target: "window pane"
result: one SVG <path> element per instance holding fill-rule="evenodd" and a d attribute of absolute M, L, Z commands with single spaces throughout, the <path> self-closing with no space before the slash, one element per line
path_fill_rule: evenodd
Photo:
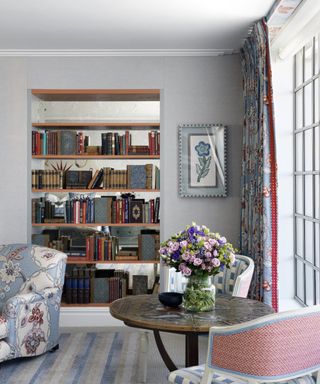
<path fill-rule="evenodd" d="M 319 85 L 319 81 L 317 78 L 314 83 L 315 84 L 314 91 L 314 98 L 315 116 L 315 122 L 319 123 L 319 91 L 320 93 Z"/>
<path fill-rule="evenodd" d="M 320 201 L 319 188 L 319 184 L 320 180 L 319 179 L 319 175 L 315 175 L 314 178 L 315 203 L 315 207 L 314 218 L 319 219 L 320 217 L 320 212 L 319 214 L 320 208 Z"/>
<path fill-rule="evenodd" d="M 314 303 L 314 271 L 310 266 L 306 265 L 306 304 L 309 305 L 313 305 Z"/>
<path fill-rule="evenodd" d="M 304 258 L 304 254 L 303 237 L 303 220 L 299 218 L 297 218 L 296 221 L 296 254 L 302 258 Z"/>
<path fill-rule="evenodd" d="M 314 152 L 315 150 L 314 157 L 314 169 L 315 171 L 319 171 L 320 158 L 319 153 L 320 155 L 319 148 L 319 126 L 318 126 L 314 128 Z"/>
<path fill-rule="evenodd" d="M 320 290 L 320 275 L 318 271 L 315 272 L 316 278 L 316 304 L 319 304 L 320 302 L 320 294 L 319 296 Z"/>
<path fill-rule="evenodd" d="M 305 112 L 304 116 L 305 120 L 304 125 L 305 126 L 311 125 L 313 122 L 313 97 L 312 93 L 313 89 L 312 86 L 312 82 L 305 87 Z"/>
<path fill-rule="evenodd" d="M 303 80 L 302 73 L 303 75 L 303 67 L 302 63 L 303 59 L 303 53 L 302 55 L 303 50 L 301 49 L 296 55 L 296 87 L 302 84 Z"/>
<path fill-rule="evenodd" d="M 313 222 L 309 221 L 305 221 L 305 259 L 311 263 L 313 263 Z"/>
<path fill-rule="evenodd" d="M 303 213 L 307 216 L 313 216 L 313 176 L 311 175 L 306 175 L 305 178 L 305 213 Z"/>
<path fill-rule="evenodd" d="M 302 94 L 303 96 L 302 89 L 297 92 L 296 93 L 296 105 L 295 109 L 296 119 L 296 129 L 298 129 L 302 128 L 303 124 L 303 113 L 302 115 L 303 109 L 303 101 Z"/>
<path fill-rule="evenodd" d="M 316 75 L 319 71 L 319 43 L 318 34 L 315 38 L 315 73 Z"/>
<path fill-rule="evenodd" d="M 316 222 L 314 227 L 315 235 L 315 264 L 318 268 L 320 265 L 320 250 L 319 233 L 319 224 L 317 223 Z"/>
<path fill-rule="evenodd" d="M 302 171 L 303 169 L 303 163 L 302 159 L 303 149 L 303 132 L 300 132 L 295 135 L 296 143 L 296 171 Z"/>
<path fill-rule="evenodd" d="M 303 176 L 296 176 L 296 213 L 303 215 Z"/>
<path fill-rule="evenodd" d="M 311 78 L 313 74 L 313 69 L 312 71 L 313 65 L 312 59 L 313 53 L 313 41 L 311 40 L 305 47 L 305 74 L 304 81 L 305 81 Z"/>
<path fill-rule="evenodd" d="M 305 130 L 305 139 L 304 143 L 305 147 L 304 149 L 305 159 L 305 171 L 312 171 L 313 169 L 313 133 L 312 129 L 309 129 Z"/>
<path fill-rule="evenodd" d="M 297 295 L 300 300 L 304 301 L 304 269 L 303 264 L 300 260 L 296 260 L 296 264 L 297 280 Z"/>

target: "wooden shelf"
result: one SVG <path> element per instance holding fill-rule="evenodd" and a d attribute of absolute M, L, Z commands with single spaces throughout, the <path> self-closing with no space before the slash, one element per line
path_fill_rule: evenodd
<path fill-rule="evenodd" d="M 113 160 L 122 159 L 160 159 L 160 155 L 82 155 L 76 154 L 74 155 L 32 155 L 33 160 L 34 159 L 115 159 Z"/>
<path fill-rule="evenodd" d="M 90 264 L 96 265 L 94 264 L 158 264 L 160 263 L 159 260 L 124 260 L 100 261 L 81 261 L 71 260 L 67 260 L 67 264 L 79 264 L 83 265 Z"/>
<path fill-rule="evenodd" d="M 156 193 L 161 191 L 158 189 L 103 189 L 99 188 L 101 189 L 32 189 L 33 194 L 34 193 L 48 192 L 57 193 L 67 193 L 71 192 L 75 193 L 80 192 L 86 193 L 97 192 L 103 193 L 110 192 L 116 193 L 117 192 L 125 193 L 136 192 L 149 192 Z"/>
<path fill-rule="evenodd" d="M 158 223 L 87 223 L 83 224 L 67 223 L 32 223 L 33 228 L 34 227 L 93 227 L 102 226 L 123 227 L 158 227 L 161 225 Z"/>
<path fill-rule="evenodd" d="M 31 94 L 44 101 L 160 101 L 160 89 L 33 89 Z"/>
<path fill-rule="evenodd" d="M 118 130 L 119 128 L 130 129 L 137 129 L 141 128 L 145 129 L 147 127 L 152 127 L 153 129 L 157 129 L 161 126 L 159 122 L 112 122 L 90 121 L 84 121 L 71 121 L 41 122 L 36 122 L 32 123 L 32 127 L 37 128 L 60 128 L 64 127 L 73 128 L 81 128 L 85 129 L 87 126 L 89 130 L 93 127 L 101 128 L 102 127 L 114 128 Z"/>

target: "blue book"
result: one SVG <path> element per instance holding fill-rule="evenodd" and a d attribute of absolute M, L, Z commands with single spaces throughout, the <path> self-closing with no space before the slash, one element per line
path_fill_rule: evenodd
<path fill-rule="evenodd" d="M 131 189 L 146 189 L 147 176 L 146 171 L 145 165 L 127 165 L 128 179 L 128 188 Z"/>

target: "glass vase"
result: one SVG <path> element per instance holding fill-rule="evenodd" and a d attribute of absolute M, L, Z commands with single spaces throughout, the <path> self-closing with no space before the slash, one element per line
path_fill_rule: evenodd
<path fill-rule="evenodd" d="M 212 276 L 200 276 L 194 275 L 189 277 L 188 276 L 188 280 L 185 291 L 183 295 L 183 305 L 186 310 L 194 312 L 201 312 L 210 311 L 214 309 L 215 303 L 215 287 L 212 281 Z"/>

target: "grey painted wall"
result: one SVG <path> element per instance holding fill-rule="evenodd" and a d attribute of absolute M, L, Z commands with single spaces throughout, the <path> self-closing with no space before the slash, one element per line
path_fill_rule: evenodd
<path fill-rule="evenodd" d="M 29 184 L 28 164 L 30 160 L 30 154 L 27 150 L 28 144 L 28 89 L 41 88 L 161 88 L 161 230 L 163 240 L 193 221 L 207 225 L 210 229 L 225 234 L 229 240 L 238 245 L 240 218 L 240 173 L 242 118 L 242 99 L 240 61 L 237 55 L 217 57 L 116 57 L 94 58 L 0 58 L 0 128 L 1 132 L 0 149 L 1 180 L 0 219 L 0 243 L 27 241 L 29 220 L 28 214 Z M 177 126 L 181 123 L 221 123 L 229 126 L 228 143 L 228 173 L 229 193 L 227 198 L 180 198 L 178 194 L 178 175 Z"/>

